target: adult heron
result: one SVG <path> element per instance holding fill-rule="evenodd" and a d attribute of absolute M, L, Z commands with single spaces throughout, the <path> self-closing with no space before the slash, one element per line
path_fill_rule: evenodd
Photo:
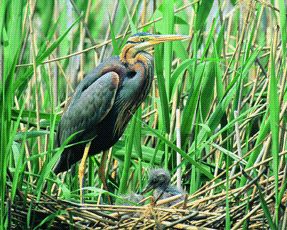
<path fill-rule="evenodd" d="M 83 183 L 83 177 L 85 170 L 86 157 L 94 155 L 103 151 L 103 154 L 99 171 L 99 176 L 103 184 L 105 189 L 107 189 L 104 172 L 104 168 L 107 150 L 116 143 L 123 133 L 133 114 L 146 98 L 150 90 L 154 74 L 154 63 L 153 56 L 145 50 L 163 42 L 186 39 L 190 37 L 181 35 L 156 35 L 144 33 L 139 33 L 130 37 L 125 44 L 119 56 L 112 56 L 92 70 L 79 84 L 75 90 L 74 94 L 69 103 L 64 111 L 59 123 L 54 146 L 59 148 L 69 136 L 75 134 L 69 141 L 68 145 L 80 142 L 82 143 L 66 147 L 52 170 L 57 174 L 67 170 L 75 163 L 82 159 L 79 165 L 79 174 L 80 186 L 82 189 Z"/>

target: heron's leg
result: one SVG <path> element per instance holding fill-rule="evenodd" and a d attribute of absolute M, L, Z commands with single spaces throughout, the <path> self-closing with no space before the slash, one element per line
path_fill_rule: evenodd
<path fill-rule="evenodd" d="M 107 154 L 107 150 L 105 150 L 102 155 L 101 162 L 99 168 L 99 176 L 102 182 L 103 186 L 106 191 L 109 191 L 107 185 L 105 175 L 105 166 Z M 111 205 L 112 203 L 111 198 L 108 194 L 108 200 Z"/>
<path fill-rule="evenodd" d="M 86 162 L 88 155 L 89 150 L 90 148 L 91 142 L 88 142 L 86 145 L 82 159 L 80 164 L 79 165 L 79 179 L 80 191 L 80 195 L 81 203 L 84 203 L 83 192 L 84 182 L 83 178 L 84 178 Z"/>

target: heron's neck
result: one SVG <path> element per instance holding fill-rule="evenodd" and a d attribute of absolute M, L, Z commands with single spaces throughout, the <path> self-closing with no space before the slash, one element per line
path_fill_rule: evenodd
<path fill-rule="evenodd" d="M 133 62 L 134 57 L 135 59 L 136 54 L 135 49 L 134 51 L 133 44 L 131 43 L 129 43 L 125 45 L 122 50 L 120 54 L 119 55 L 121 62 L 129 64 L 131 62 Z"/>
<path fill-rule="evenodd" d="M 135 48 L 134 50 L 134 45 L 133 43 L 129 43 L 124 46 L 120 54 L 119 55 L 121 62 L 128 65 L 130 68 L 131 69 L 136 71 L 139 70 L 138 65 L 138 64 L 145 65 L 151 65 L 149 64 L 153 61 L 153 57 L 148 53 L 143 51 L 139 52 L 136 52 Z M 148 68 L 148 66 L 146 66 L 144 67 Z"/>

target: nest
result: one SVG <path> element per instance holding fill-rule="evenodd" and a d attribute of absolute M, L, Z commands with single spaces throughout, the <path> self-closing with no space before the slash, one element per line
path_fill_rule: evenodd
<path fill-rule="evenodd" d="M 243 187 L 228 190 L 228 194 L 223 190 L 219 193 L 213 194 L 215 189 L 225 185 L 221 182 L 216 184 L 212 183 L 202 188 L 191 196 L 186 195 L 182 201 L 170 207 L 164 207 L 172 201 L 179 199 L 181 195 L 175 196 L 167 199 L 154 202 L 153 197 L 149 197 L 141 202 L 146 204 L 135 206 L 111 205 L 81 204 L 54 198 L 43 193 L 38 202 L 36 196 L 28 195 L 25 201 L 21 200 L 19 194 L 17 197 L 18 201 L 9 206 L 9 199 L 7 203 L 10 215 L 9 224 L 12 229 L 21 229 L 29 223 L 31 228 L 42 229 L 68 229 L 73 226 L 76 229 L 185 229 L 224 229 L 228 218 L 232 229 L 242 229 L 244 224 L 249 229 L 267 229 L 269 225 L 263 208 L 262 197 L 263 196 L 269 211 L 272 216 L 274 216 L 275 208 L 275 194 L 274 190 L 275 184 L 273 176 L 267 179 L 259 180 L 265 170 Z M 280 227 L 285 230 L 287 217 L 286 212 L 280 215 Z M 283 194 L 279 210 L 286 210 L 286 193 Z M 285 180 L 285 171 L 281 171 L 279 175 L 280 182 L 280 186 L 284 184 Z"/>

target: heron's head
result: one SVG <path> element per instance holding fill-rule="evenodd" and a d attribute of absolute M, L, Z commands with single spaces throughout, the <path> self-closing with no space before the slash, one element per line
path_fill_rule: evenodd
<path fill-rule="evenodd" d="M 140 52 L 142 52 L 158 44 L 170 41 L 181 40 L 190 38 L 189 36 L 181 35 L 156 35 L 145 33 L 137 33 L 130 37 L 125 44 L 120 55 L 120 60 L 124 62 L 128 62 L 128 59 L 133 58 Z"/>
<path fill-rule="evenodd" d="M 171 178 L 170 179 L 170 174 L 167 170 L 161 169 L 155 169 L 150 171 L 148 182 L 147 184 L 141 192 L 140 194 L 144 194 L 149 191 L 153 189 L 159 189 L 164 191 L 168 186 L 170 182 Z"/>

